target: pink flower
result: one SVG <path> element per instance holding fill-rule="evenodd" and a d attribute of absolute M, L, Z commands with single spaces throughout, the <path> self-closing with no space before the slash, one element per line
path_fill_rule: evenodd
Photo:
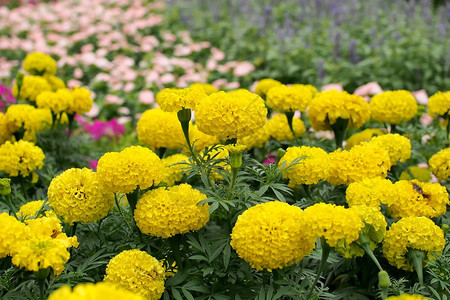
<path fill-rule="evenodd" d="M 78 86 L 78 87 L 83 85 L 82 84 L 80 81 L 79 81 L 75 79 L 70 79 L 67 83 L 67 87 L 70 88 L 72 88 Z"/>
<path fill-rule="evenodd" d="M 359 87 L 355 90 L 354 94 L 360 96 L 371 96 L 373 95 L 382 93 L 383 91 L 382 89 L 377 82 L 370 82 L 366 84 Z"/>
<path fill-rule="evenodd" d="M 215 60 L 220 61 L 224 59 L 225 57 L 225 53 L 220 50 L 214 47 L 211 50 L 213 57 Z"/>
<path fill-rule="evenodd" d="M 155 102 L 154 92 L 148 90 L 144 90 L 139 93 L 139 102 L 145 104 L 149 105 Z"/>
<path fill-rule="evenodd" d="M 321 90 L 324 91 L 333 90 L 333 89 L 338 91 L 339 92 L 340 92 L 344 90 L 342 84 L 338 83 L 330 83 L 332 84 L 328 84 L 324 86 L 323 86 Z"/>
<path fill-rule="evenodd" d="M 254 65 L 248 62 L 244 61 L 242 62 L 238 62 L 236 67 L 234 68 L 233 75 L 237 77 L 239 77 L 247 75 L 255 69 Z"/>
<path fill-rule="evenodd" d="M 432 123 L 433 119 L 431 116 L 426 113 L 422 114 L 422 115 L 420 119 L 420 123 L 421 123 L 426 126 L 428 127 L 431 123 Z"/>
<path fill-rule="evenodd" d="M 175 81 L 175 77 L 174 75 L 170 73 L 168 73 L 164 74 L 164 75 L 160 77 L 160 82 L 163 84 L 167 84 Z"/>
<path fill-rule="evenodd" d="M 83 127 L 84 130 L 89 132 L 92 138 L 96 141 L 100 139 L 104 136 L 108 138 L 111 141 L 118 141 L 121 135 L 125 134 L 125 127 L 121 124 L 119 124 L 118 120 L 115 118 L 109 121 L 102 121 L 95 119 L 93 124 L 84 124 Z"/>
<path fill-rule="evenodd" d="M 427 94 L 425 90 L 420 90 L 418 91 L 412 92 L 412 94 L 415 98 L 419 104 L 426 106 L 428 105 L 428 101 L 429 99 Z"/>
<path fill-rule="evenodd" d="M 74 77 L 77 79 L 79 79 L 83 77 L 83 72 L 80 68 L 76 68 L 74 71 Z"/>
<path fill-rule="evenodd" d="M 270 153 L 265 157 L 267 157 L 264 161 L 263 163 L 266 165 L 272 164 L 276 163 L 276 154 L 274 153 Z"/>
<path fill-rule="evenodd" d="M 130 109 L 127 107 L 120 107 L 118 110 L 119 113 L 123 115 L 129 115 L 130 113 Z"/>
<path fill-rule="evenodd" d="M 94 102 L 93 104 L 92 102 L 92 106 L 90 111 L 84 114 L 85 115 L 89 117 L 93 117 L 91 118 L 98 116 L 98 115 L 100 111 L 99 106 Z"/>
<path fill-rule="evenodd" d="M 232 90 L 237 89 L 240 87 L 240 83 L 236 81 L 235 82 L 231 82 L 227 83 L 224 87 L 226 89 Z"/>
<path fill-rule="evenodd" d="M 5 106 L 4 101 L 6 101 L 7 106 L 8 104 L 9 103 L 15 103 L 15 98 L 14 98 L 10 89 L 0 83 L 0 109 L 1 111 L 4 107 Z"/>
<path fill-rule="evenodd" d="M 96 171 L 98 163 L 98 161 L 96 160 L 89 160 L 89 163 L 88 168 L 94 171 Z"/>
<path fill-rule="evenodd" d="M 105 98 L 105 103 L 110 104 L 115 104 L 120 105 L 124 103 L 124 100 L 116 95 L 108 94 Z"/>
<path fill-rule="evenodd" d="M 190 47 L 180 44 L 175 46 L 174 53 L 175 56 L 186 56 L 192 53 Z"/>
<path fill-rule="evenodd" d="M 216 87 L 218 89 L 219 89 L 223 86 L 227 84 L 227 80 L 225 79 L 219 79 L 215 80 L 213 83 L 212 81 L 212 85 Z"/>

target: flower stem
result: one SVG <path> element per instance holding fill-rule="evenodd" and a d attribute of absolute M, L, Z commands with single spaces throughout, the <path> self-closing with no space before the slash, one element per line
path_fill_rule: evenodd
<path fill-rule="evenodd" d="M 311 294 L 312 294 L 319 279 L 325 267 L 331 248 L 330 247 L 326 242 L 324 238 L 320 238 L 321 242 L 322 250 L 321 261 L 314 281 L 310 289 L 306 298 L 306 299 L 310 299 Z"/>
<path fill-rule="evenodd" d="M 424 251 L 422 250 L 413 249 L 409 249 L 408 253 L 407 254 L 408 258 L 412 261 L 418 277 L 420 285 L 424 287 L 423 276 L 423 259 L 424 259 L 426 255 Z"/>
<path fill-rule="evenodd" d="M 365 234 L 361 234 L 359 239 L 358 244 L 369 256 L 373 261 L 380 271 L 383 271 L 383 269 L 375 256 L 371 248 L 370 247 L 369 239 L 368 238 Z"/>
<path fill-rule="evenodd" d="M 238 168 L 232 168 L 232 179 L 230 185 L 229 192 L 232 192 L 235 185 L 238 171 Z"/>
<path fill-rule="evenodd" d="M 197 166 L 200 166 L 200 163 L 196 156 L 196 155 L 190 141 L 189 134 L 189 128 L 191 116 L 191 109 L 187 109 L 183 108 L 183 109 L 177 112 L 177 116 L 180 123 L 182 127 L 183 133 L 185 137 L 187 143 L 187 147 Z"/>
<path fill-rule="evenodd" d="M 330 126 L 333 131 L 335 135 L 336 150 L 338 148 L 343 148 L 343 143 L 348 123 L 348 119 L 346 119 L 338 118 L 335 123 L 330 125 Z"/>
<path fill-rule="evenodd" d="M 168 239 L 169 240 L 169 244 L 175 258 L 176 264 L 177 265 L 176 267 L 178 271 L 181 271 L 182 269 L 182 262 L 180 250 L 181 242 L 181 234 L 176 234 L 178 235 L 173 236 Z"/>
<path fill-rule="evenodd" d="M 295 112 L 291 111 L 287 112 L 285 112 L 285 116 L 286 115 L 289 127 L 293 135 L 295 143 L 296 141 L 296 144 L 298 140 L 293 127 L 293 120 Z"/>

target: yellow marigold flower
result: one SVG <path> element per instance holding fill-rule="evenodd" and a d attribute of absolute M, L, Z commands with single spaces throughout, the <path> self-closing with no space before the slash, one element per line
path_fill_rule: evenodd
<path fill-rule="evenodd" d="M 285 141 L 293 140 L 294 137 L 290 128 L 288 122 L 286 115 L 282 114 L 277 114 L 268 120 L 266 127 L 271 137 L 280 142 Z M 293 118 L 293 128 L 295 133 L 297 137 L 301 137 L 305 134 L 306 130 L 304 123 L 301 119 Z"/>
<path fill-rule="evenodd" d="M 23 69 L 29 73 L 33 75 L 42 75 L 46 74 L 55 75 L 57 70 L 56 61 L 46 54 L 38 52 L 29 53 L 25 58 L 23 62 Z"/>
<path fill-rule="evenodd" d="M 83 87 L 75 87 L 71 92 L 71 94 L 73 98 L 73 104 L 67 109 L 67 113 L 70 114 L 82 114 L 90 111 L 90 110 L 92 106 L 93 100 L 91 97 L 91 92 L 87 89 Z"/>
<path fill-rule="evenodd" d="M 182 185 L 166 188 L 159 188 L 145 193 L 138 202 L 134 214 L 135 221 L 142 233 L 164 238 L 168 238 L 177 234 L 181 234 L 201 229 L 209 220 L 209 204 L 198 205 L 199 202 L 207 198 L 204 194 L 197 190 L 192 188 L 189 184 L 180 184 Z"/>
<path fill-rule="evenodd" d="M 157 185 L 162 181 L 164 170 L 164 166 L 158 156 L 149 149 L 139 146 L 126 147 L 122 152 L 110 152 L 103 155 L 98 162 L 97 171 L 100 181 L 109 192 L 120 193 L 129 193 L 133 191 L 139 186 L 141 190 L 148 188 L 153 185 Z"/>
<path fill-rule="evenodd" d="M 48 203 L 58 216 L 62 217 L 65 222 L 70 223 L 79 222 L 86 223 L 95 222 L 107 216 L 109 212 L 113 207 L 114 201 L 114 195 L 104 190 L 97 174 L 91 170 L 86 168 L 80 169 L 73 168 L 65 171 L 52 180 L 48 189 Z"/>
<path fill-rule="evenodd" d="M 138 139 L 143 143 L 154 149 L 162 148 L 177 149 L 183 148 L 186 143 L 180 122 L 178 121 L 177 114 L 172 112 L 165 112 L 158 108 L 159 109 L 151 109 L 144 112 L 137 124 L 137 129 Z"/>
<path fill-rule="evenodd" d="M 356 212 L 345 208 L 341 206 L 337 206 L 332 204 L 318 203 L 305 209 L 305 217 L 307 221 L 306 225 L 301 228 L 305 230 L 314 238 L 320 237 L 325 238 L 328 245 L 334 247 L 345 242 L 345 243 L 349 244 L 355 241 L 359 238 L 360 232 L 364 225 L 360 218 Z"/>
<path fill-rule="evenodd" d="M 19 97 L 21 98 L 18 100 L 28 100 L 34 102 L 39 94 L 45 91 L 51 91 L 51 87 L 45 78 L 38 76 L 24 76 Z M 18 93 L 18 87 L 15 83 L 12 89 L 13 96 L 17 99 Z"/>
<path fill-rule="evenodd" d="M 429 169 L 416 166 L 409 166 L 407 170 L 402 172 L 400 175 L 399 179 L 402 180 L 409 180 L 416 179 L 422 182 L 429 182 L 432 178 L 431 174 Z"/>
<path fill-rule="evenodd" d="M 366 129 L 362 131 L 352 135 L 346 142 L 345 149 L 351 149 L 353 146 L 358 145 L 364 142 L 369 142 L 370 139 L 374 136 L 379 136 L 384 134 L 386 133 L 379 129 Z"/>
<path fill-rule="evenodd" d="M 79 244 L 76 236 L 71 237 L 67 237 L 66 233 L 62 233 L 62 228 L 61 221 L 55 216 L 45 216 L 40 218 L 26 220 L 27 225 L 33 237 L 50 237 L 54 239 L 57 239 L 60 243 L 64 244 L 66 248 L 73 247 L 77 248 Z"/>
<path fill-rule="evenodd" d="M 173 186 L 177 182 L 181 181 L 183 177 L 183 170 L 188 166 L 185 164 L 177 164 L 180 163 L 187 163 L 189 160 L 189 156 L 182 154 L 175 154 L 161 160 L 165 167 L 164 170 L 164 175 L 162 181 L 169 186 Z"/>
<path fill-rule="evenodd" d="M 219 141 L 217 137 L 210 135 L 204 133 L 199 130 L 196 124 L 190 124 L 189 133 L 191 143 L 193 143 L 195 147 L 195 152 L 199 152 L 203 150 L 207 147 L 212 146 L 219 143 Z"/>
<path fill-rule="evenodd" d="M 33 178 L 32 182 L 37 182 L 37 175 L 33 172 L 37 169 L 41 169 L 44 164 L 44 160 L 45 156 L 42 149 L 30 142 L 20 140 L 17 142 L 12 143 L 8 141 L 0 146 L 0 171 L 3 171 L 13 177 L 19 176 L 26 177 L 32 174 Z"/>
<path fill-rule="evenodd" d="M 354 182 L 349 184 L 346 190 L 346 199 L 349 206 L 350 207 L 362 205 L 373 207 L 380 209 L 380 203 L 386 204 L 392 201 L 397 201 L 398 197 L 399 197 L 397 188 L 394 185 L 390 180 L 377 177 L 374 178 L 366 178 L 361 181 Z"/>
<path fill-rule="evenodd" d="M 43 76 L 47 81 L 51 87 L 52 92 L 53 91 L 57 91 L 59 89 L 65 89 L 66 87 L 66 85 L 63 80 L 53 75 L 49 75 L 47 74 Z"/>
<path fill-rule="evenodd" d="M 0 214 L 0 259 L 5 257 L 11 253 L 13 248 L 17 243 L 18 241 L 22 239 L 26 229 L 26 225 L 15 218 L 11 216 L 10 217 L 8 213 L 4 212 Z"/>
<path fill-rule="evenodd" d="M 246 145 L 248 150 L 255 148 L 262 148 L 266 142 L 270 139 L 270 134 L 268 130 L 268 123 L 266 123 L 263 127 L 254 133 L 250 135 L 243 137 L 238 140 L 239 143 L 242 144 Z"/>
<path fill-rule="evenodd" d="M 207 95 L 203 88 L 199 87 L 190 87 L 188 88 L 177 89 L 171 88 L 167 88 L 158 93 L 156 97 L 156 101 L 160 106 L 163 111 L 170 112 L 176 112 L 183 109 L 182 108 L 195 110 L 197 104 L 207 97 Z"/>
<path fill-rule="evenodd" d="M 392 199 L 388 204 L 389 210 L 391 211 L 394 218 L 401 218 L 413 216 L 423 216 L 431 218 L 440 216 L 446 212 L 446 206 L 449 202 L 448 195 L 446 188 L 438 183 L 430 183 L 428 182 L 424 183 L 417 180 L 405 181 L 406 180 L 401 180 L 395 183 L 395 187 L 398 189 L 399 197 L 398 199 Z"/>
<path fill-rule="evenodd" d="M 40 108 L 50 108 L 54 114 L 58 114 L 62 112 L 68 111 L 74 104 L 74 98 L 71 92 L 67 89 L 60 89 L 55 92 L 43 92 L 38 95 L 36 99 L 36 105 Z"/>
<path fill-rule="evenodd" d="M 10 133 L 16 132 L 23 128 L 25 131 L 23 138 L 24 140 L 34 142 L 36 141 L 36 133 L 50 128 L 53 121 L 50 109 L 44 108 L 36 108 L 30 105 L 26 104 L 16 104 L 8 107 L 6 114 L 6 117 L 8 129 Z"/>
<path fill-rule="evenodd" d="M 270 271 L 273 269 L 280 269 L 293 264 L 301 260 L 304 256 L 309 254 L 314 248 L 315 238 L 308 235 L 304 228 L 308 220 L 301 208 L 277 201 L 273 201 L 256 205 L 248 209 L 238 217 L 237 221 L 232 231 L 230 244 L 236 251 L 239 257 L 245 260 L 254 268 L 260 270 L 267 269 Z"/>
<path fill-rule="evenodd" d="M 405 90 L 399 90 L 395 91 L 387 91 L 373 96 L 370 102 L 370 110 L 373 118 L 380 122 L 384 122 L 392 124 L 398 124 L 403 121 L 408 121 L 412 119 L 415 115 L 417 111 L 417 102 L 410 92 Z"/>
<path fill-rule="evenodd" d="M 207 134 L 212 135 L 224 140 L 234 138 L 239 138 L 253 134 L 258 130 L 263 127 L 266 122 L 267 109 L 262 98 L 248 91 L 236 91 L 232 93 L 218 92 L 206 97 L 202 102 L 197 105 L 196 110 L 196 120 L 199 130 Z"/>
<path fill-rule="evenodd" d="M 360 181 L 366 178 L 373 178 L 378 177 L 385 178 L 391 166 L 389 154 L 385 149 L 371 144 L 364 143 L 353 147 L 353 148 L 348 151 L 342 151 L 339 149 L 329 154 L 330 167 L 329 171 L 327 181 L 334 185 L 348 184 L 352 182 Z"/>
<path fill-rule="evenodd" d="M 316 147 L 300 146 L 302 147 L 289 147 L 284 155 L 278 163 L 279 168 L 287 168 L 295 159 L 301 159 L 298 163 L 286 170 L 283 174 L 283 178 L 289 178 L 289 185 L 292 186 L 304 184 L 315 184 L 319 182 L 319 180 L 323 180 L 327 178 L 328 168 L 328 154 L 323 149 Z"/>
<path fill-rule="evenodd" d="M 317 88 L 315 86 L 308 84 L 293 84 L 292 87 L 299 87 L 299 86 L 308 88 L 310 91 L 312 95 L 312 97 L 316 97 L 315 96 L 318 92 Z"/>
<path fill-rule="evenodd" d="M 450 148 L 446 148 L 438 152 L 431 157 L 429 161 L 430 168 L 432 173 L 440 180 L 447 180 L 447 179 L 450 175 Z"/>
<path fill-rule="evenodd" d="M 350 207 L 349 210 L 354 211 L 360 218 L 364 225 L 362 229 L 360 234 L 364 234 L 368 237 L 370 247 L 373 251 L 377 246 L 383 239 L 386 233 L 387 222 L 383 214 L 375 207 L 371 207 L 363 205 Z M 359 245 L 354 242 L 352 243 L 343 242 L 338 244 L 335 248 L 335 250 L 342 254 L 346 258 L 362 256 L 366 253 Z"/>
<path fill-rule="evenodd" d="M 214 85 L 205 83 L 192 83 L 194 84 L 190 85 L 190 88 L 202 88 L 207 95 L 210 95 L 219 91 L 217 89 Z"/>
<path fill-rule="evenodd" d="M 4 143 L 5 141 L 10 140 L 13 132 L 8 125 L 8 121 L 6 115 L 0 112 L 0 145 Z"/>
<path fill-rule="evenodd" d="M 408 294 L 402 294 L 399 296 L 391 296 L 385 299 L 388 300 L 427 300 L 430 298 L 426 298 L 420 295 L 415 295 L 417 294 L 412 295 Z"/>
<path fill-rule="evenodd" d="M 338 118 L 344 119 L 348 119 L 348 127 L 359 128 L 370 119 L 370 115 L 369 106 L 362 97 L 356 95 L 352 95 L 344 91 L 340 92 L 333 90 L 329 91 L 324 91 L 317 94 L 311 102 L 308 109 L 308 113 L 313 129 L 317 131 L 324 130 L 331 130 L 330 124 L 331 125 L 335 124 Z"/>
<path fill-rule="evenodd" d="M 403 162 L 411 157 L 411 144 L 410 140 L 406 137 L 402 136 L 398 134 L 388 134 L 374 137 L 370 141 L 370 143 L 386 149 L 390 155 L 391 165 L 395 165 L 399 162 Z"/>
<path fill-rule="evenodd" d="M 265 99 L 266 95 L 271 88 L 277 86 L 282 85 L 282 83 L 278 81 L 273 79 L 267 78 L 268 79 L 263 79 L 259 81 L 255 88 L 255 93 L 261 97 Z"/>
<path fill-rule="evenodd" d="M 387 232 L 383 242 L 383 253 L 385 257 L 391 265 L 403 270 L 412 271 L 414 270 L 413 263 L 406 256 L 409 249 L 424 250 L 427 254 L 428 259 L 434 259 L 435 255 L 441 252 L 445 245 L 444 233 L 433 221 L 425 217 L 406 217 L 393 224 Z"/>
<path fill-rule="evenodd" d="M 120 253 L 110 260 L 107 266 L 104 282 L 110 283 L 144 297 L 150 300 L 159 300 L 164 291 L 165 270 L 162 263 L 147 253 L 137 249 L 127 250 Z"/>
<path fill-rule="evenodd" d="M 44 215 L 48 217 L 57 217 L 54 211 L 52 210 L 46 210 L 44 206 L 44 200 L 38 200 L 34 201 L 31 201 L 21 206 L 19 210 L 15 215 L 23 220 L 26 220 L 32 218 L 38 218 L 43 216 Z M 40 211 L 45 214 L 41 214 L 37 216 L 35 215 Z"/>
<path fill-rule="evenodd" d="M 106 299 L 111 300 L 146 300 L 143 296 L 135 294 L 125 289 L 114 284 L 103 282 L 96 283 L 85 283 L 76 285 L 73 290 L 70 286 L 66 285 L 61 287 L 56 290 L 49 296 L 48 300 L 62 300 L 60 299 L 69 300 L 102 300 Z"/>
<path fill-rule="evenodd" d="M 266 104 L 274 110 L 284 112 L 292 112 L 298 110 L 304 112 L 311 101 L 313 97 L 311 90 L 307 87 L 300 85 L 296 85 L 289 87 L 283 85 L 279 85 L 270 89 L 267 93 Z"/>
<path fill-rule="evenodd" d="M 443 92 L 439 91 L 438 92 L 429 98 L 428 107 L 428 114 L 433 117 L 436 115 L 441 116 L 442 116 L 449 112 L 450 108 L 450 91 Z"/>

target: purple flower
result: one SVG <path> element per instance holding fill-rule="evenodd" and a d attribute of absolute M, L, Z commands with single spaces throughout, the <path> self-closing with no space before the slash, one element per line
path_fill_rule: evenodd
<path fill-rule="evenodd" d="M 89 132 L 92 138 L 96 141 L 100 139 L 104 136 L 108 138 L 111 141 L 118 141 L 121 135 L 125 134 L 125 128 L 123 124 L 118 123 L 116 118 L 109 121 L 103 121 L 95 119 L 93 124 L 91 124 L 78 118 L 77 119 L 84 130 Z"/>
<path fill-rule="evenodd" d="M 7 87 L 0 83 L 0 110 L 4 110 L 3 109 L 5 105 L 4 101 L 6 101 L 6 103 L 15 103 L 15 99 L 12 94 L 11 89 L 7 88 Z"/>
<path fill-rule="evenodd" d="M 98 163 L 98 161 L 96 160 L 89 160 L 89 163 L 88 168 L 94 171 L 96 171 Z"/>
<path fill-rule="evenodd" d="M 264 164 L 267 165 L 276 163 L 276 154 L 274 153 L 270 153 L 265 157 L 268 157 L 264 160 Z"/>

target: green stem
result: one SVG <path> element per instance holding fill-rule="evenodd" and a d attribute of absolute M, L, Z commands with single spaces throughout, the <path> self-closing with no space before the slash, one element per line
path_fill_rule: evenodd
<path fill-rule="evenodd" d="M 134 219 L 134 211 L 136 207 L 138 201 L 140 197 L 141 190 L 140 190 L 139 186 L 131 193 L 127 193 L 127 199 L 130 206 L 131 211 L 133 219 Z"/>
<path fill-rule="evenodd" d="M 335 123 L 330 125 L 330 126 L 333 131 L 335 135 L 336 150 L 338 148 L 343 148 L 343 143 L 348 123 L 348 119 L 346 119 L 338 118 Z"/>
<path fill-rule="evenodd" d="M 165 153 L 167 149 L 168 148 L 162 147 L 160 148 L 159 148 L 158 152 L 158 156 L 161 160 L 163 158 Z"/>
<path fill-rule="evenodd" d="M 370 247 L 369 239 L 368 238 L 365 234 L 361 234 L 359 239 L 358 244 L 369 256 L 373 261 L 380 271 L 383 271 L 383 269 L 379 263 L 372 250 Z"/>
<path fill-rule="evenodd" d="M 238 170 L 238 168 L 232 168 L 232 179 L 230 185 L 229 192 L 231 193 L 233 191 L 236 181 Z"/>
<path fill-rule="evenodd" d="M 72 114 L 68 114 L 68 138 L 70 138 L 73 128 L 75 114 L 74 113 Z"/>
<path fill-rule="evenodd" d="M 396 124 L 391 124 L 391 133 L 390 131 L 391 134 L 398 133 L 396 126 Z"/>
<path fill-rule="evenodd" d="M 45 268 L 47 269 L 39 269 L 39 271 L 37 272 L 35 272 L 35 277 L 36 276 L 39 288 L 40 298 L 41 300 L 45 300 L 45 285 L 46 279 L 50 273 L 50 268 Z"/>
<path fill-rule="evenodd" d="M 178 234 L 174 236 L 169 238 L 169 244 L 175 258 L 176 264 L 177 265 L 176 267 L 179 273 L 182 269 L 182 262 L 180 248 L 182 235 L 180 234 Z"/>
<path fill-rule="evenodd" d="M 289 127 L 293 135 L 294 139 L 294 140 L 297 144 L 297 137 L 294 130 L 293 125 L 293 120 L 295 112 L 291 111 L 287 112 L 285 112 L 285 116 L 286 115 Z"/>
<path fill-rule="evenodd" d="M 310 299 L 311 294 L 312 294 L 319 279 L 325 267 L 331 248 L 330 247 L 326 242 L 324 238 L 323 237 L 319 239 L 321 240 L 322 252 L 321 261 L 314 281 L 310 289 L 306 298 L 306 299 Z"/>
<path fill-rule="evenodd" d="M 409 249 L 407 256 L 413 263 L 415 269 L 421 286 L 424 286 L 423 277 L 423 260 L 426 256 L 426 253 L 422 250 L 413 249 Z"/>
<path fill-rule="evenodd" d="M 183 133 L 185 137 L 187 143 L 187 147 L 197 166 L 200 166 L 200 163 L 195 153 L 191 143 L 190 141 L 189 132 L 189 128 L 191 116 L 191 109 L 187 109 L 183 108 L 183 109 L 177 112 L 178 119 L 182 127 Z"/>

